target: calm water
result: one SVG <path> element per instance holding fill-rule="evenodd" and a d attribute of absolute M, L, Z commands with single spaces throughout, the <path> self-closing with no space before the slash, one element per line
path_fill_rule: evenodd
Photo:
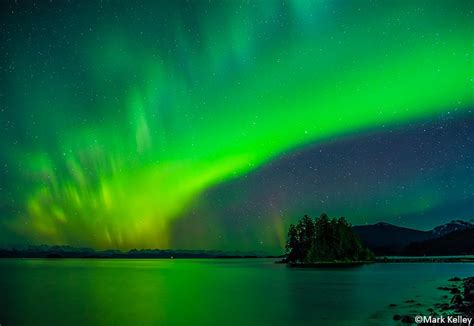
<path fill-rule="evenodd" d="M 164 260 L 82 260 L 0 259 L 0 322 L 1 326 L 16 325 L 264 325 L 344 325 L 350 324 L 365 325 L 395 324 L 391 317 L 405 309 L 414 309 L 402 302 L 412 298 L 424 304 L 433 303 L 446 293 L 436 290 L 437 286 L 447 284 L 446 280 L 454 276 L 464 277 L 474 275 L 474 264 L 461 263 L 417 264 L 376 264 L 350 269 L 291 269 L 267 259 L 235 260 L 202 259 Z M 391 303 L 402 304 L 395 309 L 387 307 Z"/>

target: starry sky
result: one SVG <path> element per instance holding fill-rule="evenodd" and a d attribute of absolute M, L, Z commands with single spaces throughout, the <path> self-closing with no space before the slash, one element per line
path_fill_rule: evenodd
<path fill-rule="evenodd" d="M 474 219 L 474 4 L 470 1 L 402 0 L 398 1 L 300 0 L 268 1 L 116 1 L 110 2 L 78 1 L 1 2 L 0 42 L 0 244 L 62 244 L 98 248 L 169 248 L 282 251 L 287 227 L 303 214 L 345 216 L 353 225 L 385 221 L 426 230 L 452 219 Z"/>

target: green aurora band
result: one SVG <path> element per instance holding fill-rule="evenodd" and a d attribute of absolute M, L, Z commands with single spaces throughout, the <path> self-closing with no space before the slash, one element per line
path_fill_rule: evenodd
<path fill-rule="evenodd" d="M 277 3 L 264 1 L 252 3 L 229 2 L 218 4 L 195 3 L 191 10 L 181 10 L 170 2 L 149 3 L 145 8 L 118 8 L 118 19 L 107 10 L 94 16 L 95 8 L 82 8 L 68 18 L 90 21 L 90 30 L 72 26 L 51 35 L 68 35 L 54 41 L 76 53 L 70 60 L 60 51 L 48 50 L 53 59 L 42 59 L 35 46 L 28 46 L 26 39 L 18 39 L 10 53 L 15 56 L 17 68 L 9 82 L 17 90 L 14 104 L 25 130 L 17 146 L 8 148 L 8 163 L 15 168 L 15 181 L 22 185 L 16 196 L 19 208 L 3 227 L 36 243 L 84 245 L 100 248 L 164 248 L 173 245 L 170 229 L 174 220 L 183 214 L 208 188 L 239 178 L 290 151 L 308 145 L 419 121 L 447 112 L 461 115 L 474 105 L 473 86 L 473 18 L 467 2 L 415 1 L 365 3 L 321 1 L 310 3 L 299 1 Z M 30 83 L 20 82 L 29 74 L 28 61 L 45 60 Z M 57 19 L 49 24 L 59 29 L 61 21 Z M 283 232 L 281 226 L 273 232 Z"/>

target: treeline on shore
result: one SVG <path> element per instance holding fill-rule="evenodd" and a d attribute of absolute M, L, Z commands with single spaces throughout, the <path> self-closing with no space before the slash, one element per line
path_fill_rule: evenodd
<path fill-rule="evenodd" d="M 99 251 L 89 248 L 79 248 L 68 246 L 54 246 L 40 245 L 38 246 L 30 246 L 23 248 L 8 248 L 0 249 L 0 258 L 119 258 L 132 259 L 137 258 L 141 259 L 150 258 L 237 258 L 278 258 L 275 256 L 270 256 L 262 252 L 241 252 L 239 251 L 229 252 L 214 250 L 177 250 L 167 249 L 163 250 L 157 249 L 133 249 L 125 252 L 118 250 L 107 250 Z"/>

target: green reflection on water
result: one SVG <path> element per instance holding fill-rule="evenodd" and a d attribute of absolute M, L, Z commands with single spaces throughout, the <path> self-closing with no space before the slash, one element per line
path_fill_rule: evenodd
<path fill-rule="evenodd" d="M 399 309 L 410 309 L 402 305 L 404 301 L 411 298 L 427 303 L 435 302 L 443 294 L 435 288 L 454 275 L 462 277 L 474 274 L 474 265 L 466 264 L 377 264 L 351 269 L 327 269 L 305 270 L 291 269 L 267 259 L 239 260 L 200 259 L 162 260 L 82 260 L 0 259 L 0 268 L 2 275 L 0 282 L 0 324 L 5 325 L 214 325 L 285 325 L 346 324 L 375 325 L 391 321 L 394 311 L 387 308 L 390 303 L 402 303 Z"/>

